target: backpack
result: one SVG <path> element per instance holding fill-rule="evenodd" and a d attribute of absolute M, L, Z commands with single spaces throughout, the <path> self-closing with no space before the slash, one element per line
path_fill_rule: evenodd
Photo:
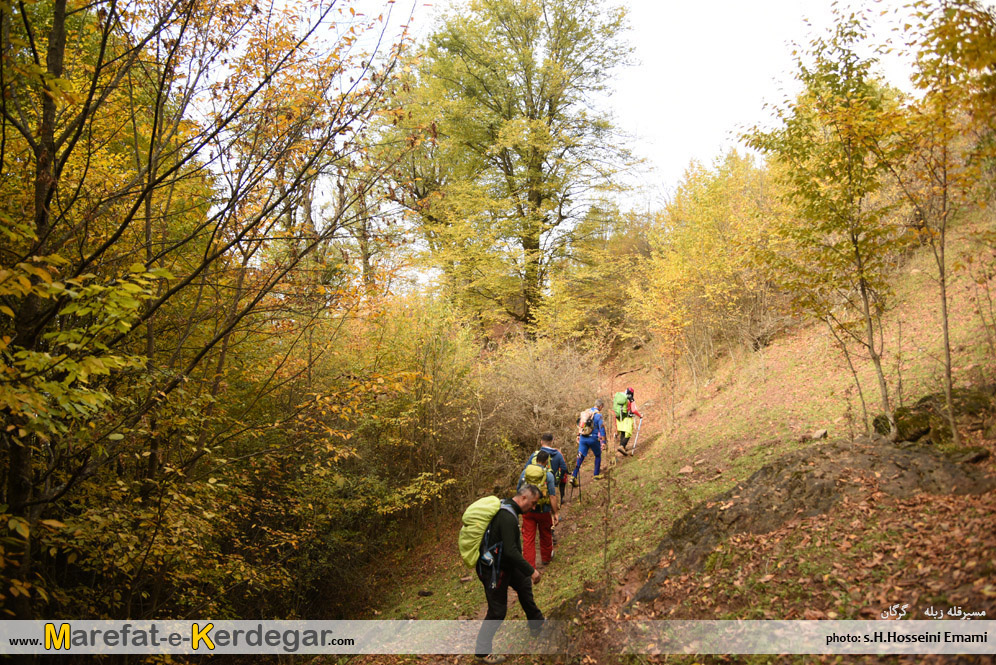
<path fill-rule="evenodd" d="M 581 413 L 578 419 L 579 427 L 579 434 L 582 436 L 591 436 L 594 431 L 594 416 L 597 409 L 591 408 L 581 412 Z"/>
<path fill-rule="evenodd" d="M 531 460 L 529 464 L 525 467 L 524 475 L 522 484 L 532 484 L 539 488 L 541 497 L 537 500 L 534 512 L 539 512 L 538 509 L 550 504 L 550 499 L 547 482 L 547 468 L 538 464 Z"/>
<path fill-rule="evenodd" d="M 467 566 L 475 569 L 481 578 L 487 580 L 490 589 L 496 589 L 499 580 L 502 549 L 502 540 L 498 538 L 491 542 L 494 537 L 491 531 L 495 518 L 501 509 L 511 512 L 518 519 L 515 509 L 495 496 L 488 496 L 475 501 L 465 511 L 462 518 L 463 525 L 459 533 L 458 542 L 461 557 Z"/>
<path fill-rule="evenodd" d="M 554 480 L 555 484 L 560 484 L 562 477 L 564 473 L 564 469 L 559 466 L 555 469 L 553 468 L 554 458 L 551 454 L 548 464 L 550 465 L 549 469 L 554 475 Z M 540 451 L 538 450 L 532 453 L 527 462 L 527 465 L 535 464 L 536 457 Z"/>
<path fill-rule="evenodd" d="M 488 496 L 477 500 L 466 509 L 462 517 L 462 526 L 458 538 L 458 545 L 461 557 L 468 567 L 474 568 L 482 554 L 482 549 L 494 549 L 492 548 L 482 548 L 483 540 L 493 519 L 503 507 L 515 514 L 514 508 L 503 503 L 497 496 Z"/>
<path fill-rule="evenodd" d="M 616 418 L 620 420 L 628 416 L 629 411 L 628 406 L 628 397 L 625 391 L 620 391 L 614 395 L 613 406 L 615 412 Z"/>

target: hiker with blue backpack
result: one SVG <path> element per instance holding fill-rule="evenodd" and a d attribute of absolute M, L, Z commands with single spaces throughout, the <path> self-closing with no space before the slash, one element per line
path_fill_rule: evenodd
<path fill-rule="evenodd" d="M 539 452 L 544 451 L 549 455 L 549 469 L 553 473 L 555 483 L 559 488 L 559 504 L 563 505 L 566 487 L 570 471 L 566 463 L 564 456 L 561 451 L 553 446 L 554 435 L 550 433 L 543 433 L 540 438 L 540 448 L 531 454 L 529 459 L 527 465 L 534 461 Z M 520 474 L 520 485 L 524 474 Z"/>
<path fill-rule="evenodd" d="M 540 573 L 523 556 L 520 537 L 518 516 L 534 508 L 541 495 L 539 488 L 530 484 L 524 484 L 512 499 L 501 500 L 493 496 L 480 499 L 467 508 L 463 516 L 463 525 L 459 537 L 460 553 L 466 564 L 473 566 L 483 585 L 487 602 L 487 612 L 477 638 L 476 657 L 485 663 L 494 664 L 503 662 L 506 657 L 491 653 L 494 636 L 507 613 L 507 593 L 510 586 L 515 589 L 533 635 L 538 635 L 546 618 L 533 600 L 532 586 L 540 580 Z"/>
<path fill-rule="evenodd" d="M 522 525 L 523 555 L 530 565 L 535 566 L 537 531 L 539 535 L 541 561 L 543 565 L 549 564 L 553 557 L 553 529 L 558 523 L 559 503 L 556 494 L 556 486 L 554 474 L 549 467 L 550 456 L 546 450 L 541 449 L 528 462 L 521 473 L 517 490 L 527 484 L 534 485 L 540 489 L 541 495 L 533 510 L 523 514 Z"/>
<path fill-rule="evenodd" d="M 600 480 L 601 452 L 606 443 L 606 434 L 601 411 L 605 402 L 599 397 L 595 402 L 593 407 L 582 412 L 578 419 L 578 455 L 571 480 L 572 486 L 578 487 L 578 476 L 582 463 L 590 450 L 595 455 L 594 480 Z"/>

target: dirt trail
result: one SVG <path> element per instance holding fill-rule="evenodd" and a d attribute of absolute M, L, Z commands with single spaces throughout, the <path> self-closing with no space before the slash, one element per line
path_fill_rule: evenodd
<path fill-rule="evenodd" d="M 558 541 L 562 541 L 565 536 L 572 535 L 579 527 L 578 521 L 572 518 L 572 510 L 583 501 L 587 503 L 593 500 L 604 501 L 605 489 L 596 490 L 595 481 L 591 479 L 593 459 L 587 459 L 582 467 L 580 488 L 573 488 L 568 484 L 559 514 L 560 522 L 556 529 L 557 535 L 554 547 L 554 560 L 547 566 L 540 565 L 541 578 L 538 584 L 550 583 L 543 575 L 554 570 L 560 566 L 568 565 L 563 555 L 557 556 Z M 624 456 L 614 451 L 614 446 L 610 446 L 613 452 L 602 451 L 603 469 L 609 474 L 622 463 L 635 460 L 634 456 Z M 521 614 L 521 608 L 518 604 L 518 597 L 514 589 L 509 588 L 507 602 L 510 617 L 517 611 Z M 483 602 L 475 615 L 475 619 L 483 621 L 487 611 L 487 603 Z M 645 444 L 642 450 L 637 452 L 647 452 L 647 442 L 653 440 L 645 429 L 640 435 Z M 541 607 L 548 616 L 557 611 Z M 537 562 L 539 559 L 538 535 L 537 537 Z M 573 468 L 573 460 L 569 460 L 569 467 Z"/>

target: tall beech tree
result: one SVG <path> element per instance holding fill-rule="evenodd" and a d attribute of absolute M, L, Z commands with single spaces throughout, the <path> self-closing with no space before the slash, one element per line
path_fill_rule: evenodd
<path fill-rule="evenodd" d="M 912 81 L 918 90 L 901 108 L 882 116 L 887 122 L 871 143 L 879 160 L 897 184 L 913 210 L 919 234 L 931 250 L 935 262 L 943 342 L 944 386 L 950 428 L 956 446 L 961 442 L 955 421 L 949 304 L 951 275 L 947 248 L 950 226 L 957 215 L 993 193 L 993 172 L 996 153 L 996 11 L 974 0 L 926 0 L 913 3 L 913 23 L 904 25 L 904 33 L 910 34 L 915 57 Z"/>
<path fill-rule="evenodd" d="M 399 195 L 416 214 L 419 231 L 431 251 L 431 262 L 445 273 L 450 289 L 486 316 L 495 312 L 532 327 L 553 262 L 568 252 L 576 224 L 585 217 L 600 191 L 607 186 L 623 155 L 606 114 L 597 108 L 613 67 L 625 62 L 629 51 L 623 39 L 625 13 L 621 8 L 608 8 L 597 0 L 477 0 L 446 17 L 421 52 L 403 125 L 423 130 L 420 147 L 403 165 Z"/>
<path fill-rule="evenodd" d="M 895 104 L 885 88 L 873 80 L 870 72 L 873 61 L 859 57 L 857 49 L 865 37 L 861 16 L 840 17 L 829 37 L 813 39 L 807 52 L 798 59 L 797 79 L 805 86 L 796 101 L 776 111 L 779 127 L 771 131 L 755 130 L 747 136 L 748 143 L 774 158 L 773 168 L 785 183 L 784 194 L 795 214 L 780 228 L 784 241 L 768 257 L 800 308 L 826 323 L 845 354 L 854 377 L 865 413 L 865 427 L 871 429 L 860 379 L 851 362 L 849 347 L 855 345 L 870 358 L 875 370 L 882 408 L 894 433 L 895 423 L 882 361 L 884 341 L 880 322 L 891 292 L 887 277 L 904 239 L 901 226 L 889 223 L 888 213 L 893 204 L 882 192 L 883 167 L 871 145 L 882 129 L 882 109 Z"/>

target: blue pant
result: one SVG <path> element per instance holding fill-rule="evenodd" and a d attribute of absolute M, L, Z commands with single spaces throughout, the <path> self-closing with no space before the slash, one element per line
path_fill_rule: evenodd
<path fill-rule="evenodd" d="M 579 447 L 578 456 L 573 474 L 573 477 L 577 477 L 579 473 L 581 465 L 589 451 L 593 452 L 595 459 L 594 475 L 598 476 L 600 472 L 601 450 L 601 445 L 596 437 L 590 437 L 582 436 L 579 440 Z"/>

